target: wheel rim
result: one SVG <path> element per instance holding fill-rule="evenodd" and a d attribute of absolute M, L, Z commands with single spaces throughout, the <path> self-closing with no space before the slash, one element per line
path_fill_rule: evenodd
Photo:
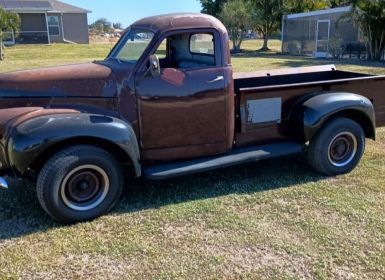
<path fill-rule="evenodd" d="M 61 185 L 61 196 L 64 204 L 73 210 L 80 211 L 88 211 L 97 207 L 103 202 L 107 195 L 110 187 L 110 182 L 107 173 L 101 168 L 95 165 L 82 165 L 72 170 L 65 177 Z"/>
<path fill-rule="evenodd" d="M 329 162 L 333 165 L 337 167 L 343 167 L 347 165 L 352 162 L 357 153 L 358 148 L 358 144 L 357 139 L 353 133 L 347 132 L 342 132 L 335 136 L 329 144 L 328 153 Z"/>

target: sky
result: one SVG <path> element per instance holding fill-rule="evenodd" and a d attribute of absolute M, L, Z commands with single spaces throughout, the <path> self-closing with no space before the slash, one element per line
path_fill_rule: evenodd
<path fill-rule="evenodd" d="M 92 23 L 100 18 L 106 18 L 111 22 L 121 22 L 125 28 L 135 21 L 144 17 L 161 14 L 177 12 L 200 12 L 201 8 L 200 2 L 197 0 L 60 0 L 63 2 L 77 6 L 92 11 L 88 16 L 89 23 Z"/>

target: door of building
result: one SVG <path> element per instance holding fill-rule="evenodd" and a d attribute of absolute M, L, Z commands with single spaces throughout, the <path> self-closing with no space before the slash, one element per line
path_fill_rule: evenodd
<path fill-rule="evenodd" d="M 318 20 L 317 22 L 316 35 L 316 42 L 315 57 L 327 57 L 329 53 L 328 51 L 329 47 L 330 31 L 330 20 Z"/>

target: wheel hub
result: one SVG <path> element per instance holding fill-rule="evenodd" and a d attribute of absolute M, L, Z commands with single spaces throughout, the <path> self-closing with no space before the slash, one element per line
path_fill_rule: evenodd
<path fill-rule="evenodd" d="M 79 171 L 78 173 L 73 175 L 70 179 L 68 183 L 68 193 L 69 197 L 79 203 L 83 203 L 90 200 L 96 196 L 100 190 L 100 185 L 101 181 L 95 173 L 91 171 Z"/>
<path fill-rule="evenodd" d="M 329 145 L 328 154 L 329 159 L 330 163 L 337 167 L 343 167 L 349 164 L 354 158 L 357 152 L 358 146 L 357 140 L 354 134 L 347 132 L 343 132 L 334 137 Z"/>
<path fill-rule="evenodd" d="M 84 165 L 76 168 L 67 174 L 61 185 L 61 196 L 64 203 L 70 208 L 77 211 L 88 211 L 100 205 L 106 197 L 109 190 L 110 184 L 108 176 L 104 170 L 97 166 L 93 165 Z"/>

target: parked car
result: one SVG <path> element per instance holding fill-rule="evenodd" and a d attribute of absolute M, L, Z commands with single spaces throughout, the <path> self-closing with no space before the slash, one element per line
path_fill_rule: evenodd
<path fill-rule="evenodd" d="M 244 38 L 249 39 L 257 39 L 258 37 L 257 33 L 256 32 L 252 30 L 249 30 L 244 33 Z"/>
<path fill-rule="evenodd" d="M 366 139 L 375 139 L 377 127 L 385 125 L 385 77 L 336 70 L 334 66 L 329 66 L 233 74 L 226 28 L 220 21 L 210 16 L 198 14 L 173 14 L 142 19 L 130 26 L 105 60 L 82 64 L 53 67 L 0 74 L 0 158 L 2 174 L 23 178 L 37 176 L 37 197 L 43 209 L 55 219 L 63 223 L 69 223 L 90 220 L 108 212 L 118 200 L 123 188 L 123 173 L 130 169 L 138 176 L 156 180 L 211 170 L 271 158 L 306 152 L 310 163 L 321 174 L 331 176 L 348 173 L 358 165 L 364 152 Z M 3 188 L 9 187 L 3 176 L 0 183 Z"/>

